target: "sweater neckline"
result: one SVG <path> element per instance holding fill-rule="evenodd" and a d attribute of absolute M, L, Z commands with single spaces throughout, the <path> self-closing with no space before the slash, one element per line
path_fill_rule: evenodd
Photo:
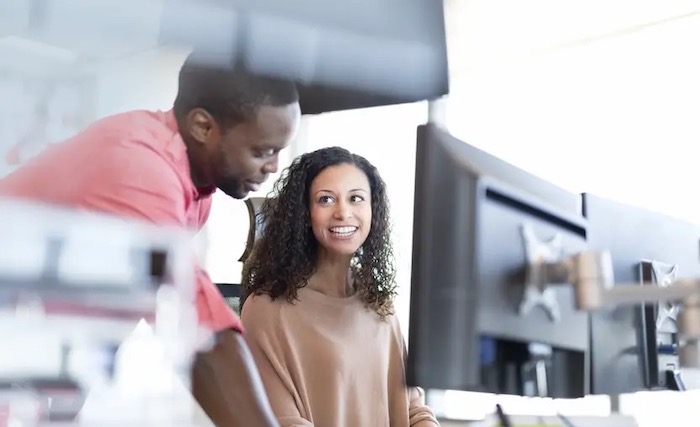
<path fill-rule="evenodd" d="M 317 302 L 338 306 L 345 306 L 350 305 L 354 303 L 359 300 L 359 296 L 357 292 L 350 296 L 346 297 L 337 297 L 329 296 L 308 287 L 301 287 L 298 291 L 300 299 L 306 299 Z"/>

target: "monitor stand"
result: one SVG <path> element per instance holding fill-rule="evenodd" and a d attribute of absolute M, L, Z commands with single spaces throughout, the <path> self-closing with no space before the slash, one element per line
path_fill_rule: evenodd
<path fill-rule="evenodd" d="M 613 395 L 609 395 L 610 401 L 610 410 L 612 414 L 619 414 L 620 412 L 620 395 L 618 394 L 611 394 Z"/>

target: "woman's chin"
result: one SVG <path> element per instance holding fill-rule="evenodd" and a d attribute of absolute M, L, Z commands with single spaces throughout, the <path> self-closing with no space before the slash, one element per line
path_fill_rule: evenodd
<path fill-rule="evenodd" d="M 324 252 L 330 257 L 334 258 L 338 258 L 345 257 L 350 258 L 356 253 L 360 246 L 354 245 L 345 245 L 333 244 L 335 245 L 324 246 Z"/>

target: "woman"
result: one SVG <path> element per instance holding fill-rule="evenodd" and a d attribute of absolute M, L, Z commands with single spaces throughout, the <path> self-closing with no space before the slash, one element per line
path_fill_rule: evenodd
<path fill-rule="evenodd" d="M 351 427 L 434 427 L 439 425 L 432 411 L 422 403 L 423 397 L 419 390 L 406 388 L 404 372 L 405 346 L 393 308 L 395 292 L 393 258 L 390 238 L 388 201 L 385 186 L 375 167 L 362 157 L 336 146 L 305 154 L 296 159 L 275 185 L 275 197 L 266 202 L 261 212 L 264 232 L 244 266 L 243 281 L 250 296 L 243 305 L 242 318 L 250 345 L 274 411 L 282 426 Z"/>

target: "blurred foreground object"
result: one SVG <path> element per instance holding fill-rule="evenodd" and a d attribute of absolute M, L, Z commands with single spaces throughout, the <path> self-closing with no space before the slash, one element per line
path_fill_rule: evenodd
<path fill-rule="evenodd" d="M 32 422 L 70 420 L 75 418 L 88 393 L 100 420 L 90 420 L 90 425 L 130 425 L 155 423 L 159 425 L 190 425 L 194 407 L 188 404 L 191 364 L 199 343 L 207 338 L 198 328 L 194 302 L 194 266 L 189 232 L 89 213 L 59 209 L 43 205 L 0 199 L 0 369 L 0 395 L 9 415 L 29 427 Z M 149 366 L 160 366 L 158 373 Z"/>
<path fill-rule="evenodd" d="M 308 114 L 436 99 L 448 93 L 448 68 L 443 0 L 356 0 L 351 2 L 336 0 L 297 0 L 293 2 L 274 0 L 145 0 L 97 1 L 89 0 L 13 0 L 0 3 L 0 70 L 9 61 L 13 66 L 37 60 L 31 55 L 17 55 L 18 50 L 46 54 L 63 65 L 77 61 L 104 61 L 165 48 L 196 49 L 224 65 L 243 63 L 253 72 L 296 80 L 299 84 L 302 112 Z"/>
<path fill-rule="evenodd" d="M 165 44 L 196 46 L 200 51 L 208 51 L 213 59 L 231 63 L 244 63 L 252 72 L 294 79 L 299 83 L 302 114 L 315 114 L 332 111 L 420 101 L 438 98 L 448 93 L 448 73 L 443 2 L 439 0 L 366 0 L 358 1 L 298 0 L 290 3 L 273 0 L 245 0 L 206 2 L 191 0 L 166 0 L 161 26 L 160 41 Z"/>

